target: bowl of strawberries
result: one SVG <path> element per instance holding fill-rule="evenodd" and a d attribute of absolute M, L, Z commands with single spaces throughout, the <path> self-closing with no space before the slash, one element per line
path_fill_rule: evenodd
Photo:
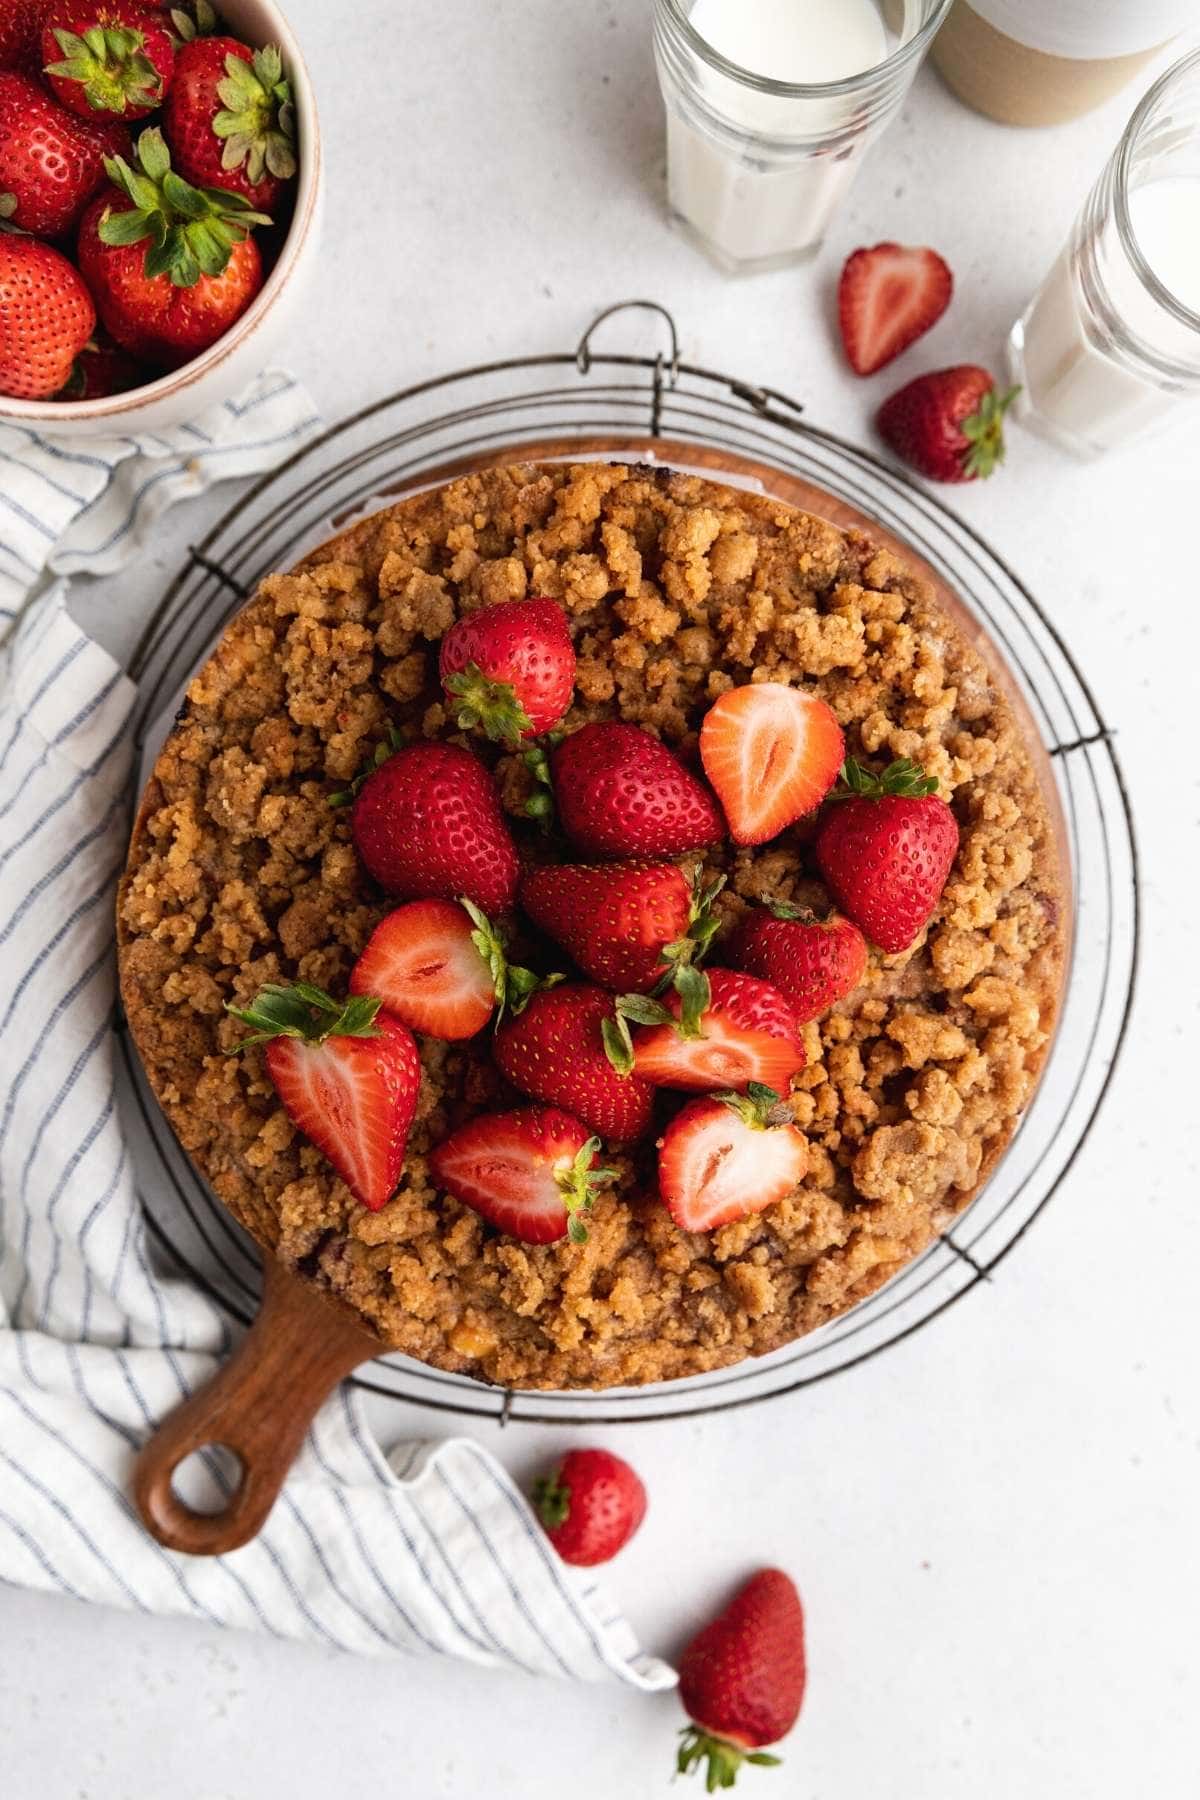
<path fill-rule="evenodd" d="M 184 0 L 171 7 L 150 0 L 0 0 L 0 418 L 77 436 L 170 426 L 231 395 L 254 378 L 284 334 L 315 251 L 320 190 L 320 143 L 314 99 L 298 45 L 278 7 L 258 0 Z"/>

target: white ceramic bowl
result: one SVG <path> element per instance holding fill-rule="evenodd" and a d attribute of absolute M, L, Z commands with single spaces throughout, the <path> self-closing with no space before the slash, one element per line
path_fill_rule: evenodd
<path fill-rule="evenodd" d="M 297 123 L 299 163 L 290 228 L 267 280 L 249 308 L 213 346 L 187 364 L 137 388 L 107 397 L 80 401 L 19 400 L 0 394 L 0 418 L 35 425 L 41 433 L 74 439 L 172 426 L 193 418 L 213 404 L 234 395 L 264 369 L 289 328 L 316 255 L 322 189 L 319 126 L 311 83 L 297 41 L 279 8 L 265 0 L 216 0 L 219 15 L 232 33 L 254 46 L 278 44 L 292 84 Z"/>

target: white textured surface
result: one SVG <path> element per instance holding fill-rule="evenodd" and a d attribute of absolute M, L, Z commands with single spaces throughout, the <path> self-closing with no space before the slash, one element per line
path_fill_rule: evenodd
<path fill-rule="evenodd" d="M 808 1703 L 782 1773 L 748 1771 L 745 1792 L 808 1800 L 1122 1800 L 1133 1791 L 1182 1800 L 1200 1786 L 1194 1625 L 1200 1582 L 1194 1538 L 1200 1482 L 1194 1300 L 1200 1244 L 1194 1090 L 1200 1019 L 1194 928 L 1200 809 L 1193 728 L 1200 657 L 1192 541 L 1200 413 L 1174 439 L 1086 468 L 1019 433 L 995 482 L 951 496 L 1051 607 L 1115 725 L 1139 820 L 1147 911 L 1143 986 L 1129 1051 L 1105 1115 L 1070 1181 L 993 1284 L 884 1357 L 808 1393 L 728 1417 L 592 1434 L 635 1459 L 653 1494 L 648 1525 L 610 1576 L 650 1647 L 674 1650 L 715 1588 L 762 1559 L 792 1568 L 809 1603 L 812 1675 Z M 676 310 L 687 356 L 802 394 L 817 422 L 865 439 L 871 405 L 918 368 L 971 358 L 999 363 L 1003 334 L 1044 270 L 1134 97 L 1051 133 L 1011 133 L 962 111 L 927 72 L 814 268 L 730 285 L 661 221 L 661 130 L 642 0 L 584 6 L 555 0 L 360 0 L 351 32 L 315 0 L 290 6 L 318 81 L 330 162 L 326 253 L 291 360 L 332 417 L 395 387 L 470 360 L 568 346 L 600 304 L 639 291 Z M 4 1800 L 376 1800 L 380 1795 L 665 1800 L 676 1702 L 534 1684 L 433 1663 L 363 1664 L 247 1637 L 100 1612 L 7 1590 L 0 1596 L 0 1736 Z M 846 250 L 884 236 L 935 243 L 954 265 L 960 289 L 948 318 L 896 371 L 858 384 L 830 353 L 829 288 Z M 224 494 L 171 522 L 151 563 L 77 598 L 78 613 L 119 647 Z M 485 1429 L 519 1477 L 553 1454 L 565 1434 Z"/>

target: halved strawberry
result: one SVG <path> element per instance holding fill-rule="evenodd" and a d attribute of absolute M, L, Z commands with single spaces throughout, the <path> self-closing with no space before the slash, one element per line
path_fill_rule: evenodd
<path fill-rule="evenodd" d="M 597 1189 L 616 1179 L 615 1171 L 596 1167 L 601 1140 L 569 1113 L 557 1108 L 536 1106 L 503 1113 L 479 1115 L 443 1140 L 433 1151 L 429 1161 L 437 1183 L 496 1228 L 529 1243 L 548 1244 L 569 1235 L 573 1243 L 586 1242 L 587 1230 L 579 1214 L 591 1208 Z"/>
<path fill-rule="evenodd" d="M 839 325 L 848 360 L 857 375 L 870 375 L 890 362 L 936 323 L 951 301 L 954 277 L 944 259 L 929 247 L 905 247 L 892 242 L 885 242 L 854 251 L 842 269 L 838 292 Z"/>
<path fill-rule="evenodd" d="M 721 801 L 734 842 L 748 846 L 766 842 L 819 804 L 835 781 L 844 756 L 844 739 L 837 719 L 825 702 L 803 690 L 780 683 L 758 683 L 730 689 L 718 698 L 705 716 L 700 729 L 700 753 L 706 775 Z"/>
<path fill-rule="evenodd" d="M 455 901 L 433 898 L 411 902 L 389 913 L 374 930 L 350 976 L 351 993 L 378 995 L 386 1007 L 412 1029 L 449 1042 L 471 1037 L 485 1025 L 497 1007 L 520 1011 L 539 981 L 533 973 L 508 962 L 501 940 L 486 915 L 469 900 Z"/>
<path fill-rule="evenodd" d="M 754 1083 L 748 1093 L 701 1097 L 686 1104 L 668 1126 L 659 1142 L 658 1176 L 660 1196 L 678 1227 L 689 1232 L 707 1231 L 761 1211 L 786 1197 L 802 1182 L 808 1166 L 808 1143 L 772 1090 Z"/>
<path fill-rule="evenodd" d="M 356 1199 L 373 1211 L 382 1208 L 393 1195 L 403 1169 L 406 1144 L 418 1096 L 421 1068 L 417 1046 L 406 1024 L 381 1009 L 378 998 L 357 996 L 343 1003 L 303 982 L 290 987 L 272 983 L 264 987 L 250 1008 L 226 1007 L 230 1013 L 253 1030 L 235 1049 L 264 1044 L 267 1070 L 289 1117 L 330 1162 Z"/>
<path fill-rule="evenodd" d="M 680 969 L 677 988 L 657 1000 L 633 993 L 617 1001 L 618 1029 L 606 1038 L 614 1065 L 658 1086 L 702 1092 L 723 1088 L 747 1089 L 753 1083 L 785 1092 L 793 1075 L 805 1064 L 805 1053 L 795 1010 L 775 986 L 754 976 L 723 969 L 702 970 Z M 643 1027 L 631 1035 L 626 1020 Z"/>

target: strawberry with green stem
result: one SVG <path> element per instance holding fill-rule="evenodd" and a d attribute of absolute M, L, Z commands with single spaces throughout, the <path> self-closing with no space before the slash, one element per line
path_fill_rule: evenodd
<path fill-rule="evenodd" d="M 421 1068 L 417 1046 L 407 1026 L 383 1009 L 377 997 L 355 996 L 341 1002 L 311 984 L 267 984 L 248 1008 L 227 1003 L 226 1009 L 252 1032 L 234 1047 L 236 1052 L 263 1045 L 267 1071 L 289 1118 L 331 1164 L 356 1199 L 371 1210 L 380 1210 L 394 1194 L 403 1169 L 406 1145 L 418 1097 Z"/>
<path fill-rule="evenodd" d="M 478 608 L 458 619 L 443 636 L 439 654 L 439 671 L 447 707 L 462 730 L 481 728 L 489 738 L 516 750 L 522 741 L 548 732 L 567 712 L 573 699 L 576 660 L 564 609 L 553 599 L 537 597 Z"/>
<path fill-rule="evenodd" d="M 871 942 L 890 955 L 909 950 L 934 913 L 958 851 L 959 829 L 950 806 L 936 794 L 938 780 L 909 759 L 897 759 L 878 776 L 850 757 L 842 769 L 842 786 L 822 816 L 813 846 L 821 875 L 839 905 Z"/>
<path fill-rule="evenodd" d="M 580 1448 L 568 1451 L 551 1475 L 537 1478 L 533 1490 L 534 1507 L 550 1541 L 562 1560 L 574 1566 L 592 1567 L 610 1560 L 627 1544 L 639 1528 L 647 1510 L 647 1495 L 642 1481 L 628 1463 L 608 1450 Z"/>
<path fill-rule="evenodd" d="M 606 1053 L 619 1073 L 631 1072 L 657 1086 L 700 1092 L 724 1088 L 748 1091 L 754 1085 L 785 1091 L 806 1060 L 797 1016 L 789 1001 L 773 985 L 754 976 L 718 967 L 705 971 L 686 964 L 676 974 L 674 989 L 659 999 L 636 993 L 623 994 L 616 1002 L 615 1019 L 603 1030 Z"/>
<path fill-rule="evenodd" d="M 278 205 L 284 187 L 297 173 L 296 130 L 292 92 L 278 46 L 253 49 L 233 37 L 193 35 L 176 52 L 175 72 L 164 115 L 164 126 L 179 172 L 195 186 L 220 188 L 240 193 L 256 210 L 271 211 Z"/>
<path fill-rule="evenodd" d="M 782 1570 L 767 1568 L 754 1573 L 722 1611 L 689 1641 L 679 1660 L 679 1698 L 692 1723 L 682 1731 L 676 1764 L 677 1773 L 688 1774 L 701 1765 L 706 1766 L 706 1792 L 732 1787 L 743 1764 L 777 1767 L 781 1759 L 766 1750 L 792 1731 L 801 1710 L 806 1684 L 805 1628 L 802 1605 L 794 1583 Z"/>
<path fill-rule="evenodd" d="M 795 1191 L 808 1171 L 808 1144 L 776 1090 L 751 1082 L 746 1092 L 709 1095 L 689 1101 L 667 1126 L 658 1144 L 658 1185 L 660 1197 L 678 1228 L 689 1233 L 710 1231 L 768 1209 Z"/>
<path fill-rule="evenodd" d="M 919 376 L 885 400 L 877 415 L 878 430 L 895 452 L 929 479 L 949 483 L 961 483 L 990 477 L 1005 459 L 1004 417 L 1020 388 L 999 392 L 991 373 L 975 365 L 961 365 Z"/>
<path fill-rule="evenodd" d="M 671 984 L 683 968 L 700 964 L 720 923 L 713 905 L 725 882 L 724 875 L 708 880 L 699 865 L 690 880 L 675 864 L 642 860 L 621 864 L 550 864 L 525 869 L 519 889 L 519 902 L 531 920 L 562 946 L 586 975 L 615 992 L 657 990 Z"/>
<path fill-rule="evenodd" d="M 162 105 L 171 85 L 175 56 L 173 38 L 159 14 L 134 0 L 52 0 L 44 17 L 41 46 L 45 77 L 61 103 L 73 113 L 99 120 L 138 120 Z"/>
<path fill-rule="evenodd" d="M 120 157 L 105 160 L 112 186 L 90 205 L 79 230 L 79 263 L 109 334 L 133 355 L 169 366 L 191 359 L 216 341 L 246 309 L 261 287 L 264 272 L 252 229 L 271 222 L 236 194 L 192 187 L 173 170 L 168 147 L 157 128 L 141 132 L 133 164 Z"/>
<path fill-rule="evenodd" d="M 605 1027 L 615 1019 L 613 995 L 590 984 L 569 982 L 536 991 L 519 1017 L 508 1017 L 497 1029 L 493 1046 L 495 1063 L 512 1084 L 540 1102 L 568 1110 L 600 1137 L 617 1143 L 631 1142 L 644 1134 L 651 1122 L 654 1090 L 649 1082 L 614 1067 L 606 1051 Z"/>
<path fill-rule="evenodd" d="M 615 1170 L 597 1166 L 601 1140 L 568 1111 L 554 1106 L 537 1106 L 500 1113 L 481 1113 L 444 1139 L 430 1155 L 430 1168 L 439 1185 L 499 1230 L 530 1244 L 549 1244 L 566 1237 L 576 1245 L 588 1241 L 584 1214 L 590 1211 L 599 1190 L 617 1179 Z"/>
<path fill-rule="evenodd" d="M 352 970 L 349 986 L 352 993 L 378 995 L 386 1007 L 412 1029 L 447 1042 L 472 1038 L 494 1015 L 522 1011 L 532 993 L 562 977 L 540 978 L 531 971 L 510 962 L 496 927 L 472 901 L 428 898 L 408 903 L 387 914 L 373 932 Z"/>

